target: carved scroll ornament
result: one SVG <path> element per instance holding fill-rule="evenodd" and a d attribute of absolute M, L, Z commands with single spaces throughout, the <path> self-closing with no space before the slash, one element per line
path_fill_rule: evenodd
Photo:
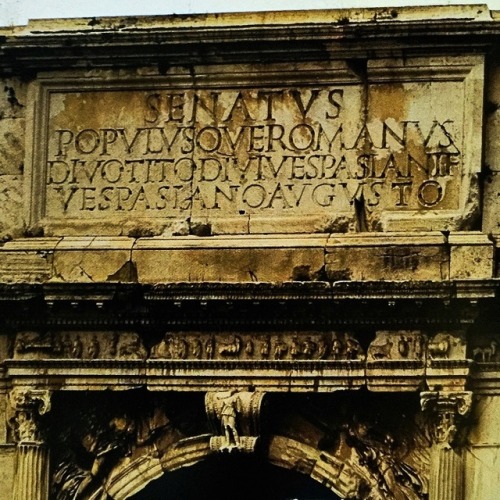
<path fill-rule="evenodd" d="M 421 393 L 421 406 L 423 411 L 431 412 L 431 432 L 435 442 L 451 446 L 456 436 L 460 417 L 464 417 L 469 413 L 472 403 L 472 392 L 468 391 L 456 392 L 433 392 L 430 391 Z"/>
<path fill-rule="evenodd" d="M 14 431 L 15 437 L 19 444 L 42 444 L 44 440 L 43 430 L 40 424 L 40 416 L 45 414 L 50 411 L 51 406 L 50 399 L 50 392 L 45 390 L 26 389 L 14 388 L 10 394 L 10 404 L 14 412 L 14 416 L 10 418 L 9 422 Z"/>

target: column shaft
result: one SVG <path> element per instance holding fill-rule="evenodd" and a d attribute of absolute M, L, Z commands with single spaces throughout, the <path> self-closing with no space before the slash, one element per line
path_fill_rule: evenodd
<path fill-rule="evenodd" d="M 16 470 L 14 480 L 14 500 L 49 500 L 49 450 L 45 443 L 45 427 L 40 418 L 50 410 L 50 395 L 49 391 L 24 388 L 14 388 L 10 394 L 10 402 L 15 416 L 10 420 L 17 443 L 16 458 Z"/>
<path fill-rule="evenodd" d="M 16 474 L 14 484 L 14 500 L 48 500 L 49 482 L 49 455 L 46 446 L 39 444 L 18 444 L 17 455 Z"/>
<path fill-rule="evenodd" d="M 456 438 L 460 421 L 470 410 L 472 402 L 472 393 L 468 391 L 432 392 L 428 391 L 421 393 L 421 404 L 423 410 L 429 412 L 431 419 L 431 432 L 433 439 L 431 454 L 431 466 L 429 490 L 429 500 L 464 500 L 464 471 L 462 453 L 459 443 Z"/>
<path fill-rule="evenodd" d="M 461 453 L 452 449 L 453 448 L 439 445 L 435 445 L 431 455 L 431 474 L 430 483 L 429 500 L 463 500 L 464 491 L 463 484 L 463 461 Z"/>

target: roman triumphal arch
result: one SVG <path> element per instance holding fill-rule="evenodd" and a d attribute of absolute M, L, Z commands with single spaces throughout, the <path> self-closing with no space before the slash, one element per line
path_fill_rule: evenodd
<path fill-rule="evenodd" d="M 495 467 L 500 451 L 500 374 L 497 259 L 500 192 L 500 14 L 482 5 L 444 7 L 31 21 L 27 26 L 0 28 L 0 498 L 20 500 L 233 499 L 495 500 L 500 483 Z"/>

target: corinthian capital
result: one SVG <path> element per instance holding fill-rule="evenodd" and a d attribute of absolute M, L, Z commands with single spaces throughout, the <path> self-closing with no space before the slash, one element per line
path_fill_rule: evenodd
<path fill-rule="evenodd" d="M 421 393 L 421 407 L 424 412 L 430 412 L 432 419 L 432 431 L 434 442 L 451 445 L 456 435 L 458 428 L 459 419 L 467 415 L 471 409 L 472 401 L 472 392 L 468 391 L 454 392 L 448 392 L 429 391 Z"/>
<path fill-rule="evenodd" d="M 15 415 L 10 419 L 10 423 L 14 431 L 16 438 L 19 444 L 40 444 L 44 442 L 42 428 L 40 424 L 40 416 L 45 414 L 49 411 L 51 406 L 50 399 L 50 392 L 45 390 L 27 389 L 15 388 L 10 393 L 9 398 L 11 407 Z"/>

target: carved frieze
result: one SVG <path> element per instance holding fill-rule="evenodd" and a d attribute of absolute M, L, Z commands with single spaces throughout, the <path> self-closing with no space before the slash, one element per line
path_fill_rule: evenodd
<path fill-rule="evenodd" d="M 500 359 L 500 354 L 499 350 L 500 342 L 500 337 L 493 335 L 483 335 L 479 337 L 471 337 L 468 357 L 479 363 L 497 363 Z"/>
<path fill-rule="evenodd" d="M 47 333 L 35 332 L 21 332 L 16 335 L 14 346 L 14 359 L 68 359 L 83 360 L 106 359 L 137 360 L 145 360 L 148 354 L 141 338 L 136 332 L 51 332 Z"/>
<path fill-rule="evenodd" d="M 14 359 L 74 359 L 91 360 L 95 359 L 154 360 L 332 360 L 340 361 L 365 360 L 369 362 L 390 360 L 409 361 L 465 359 L 466 344 L 462 333 L 456 332 L 437 333 L 431 338 L 419 330 L 381 330 L 376 332 L 374 340 L 370 343 L 366 354 L 354 334 L 347 332 L 284 332 L 280 333 L 244 332 L 233 333 L 187 332 L 166 332 L 161 340 L 148 349 L 140 335 L 134 332 L 18 332 L 14 344 Z M 494 361 L 497 355 L 497 341 L 493 338 L 487 345 L 475 346 L 471 354 L 476 361 Z"/>
<path fill-rule="evenodd" d="M 361 360 L 365 358 L 364 351 L 356 338 L 350 333 L 340 332 L 242 333 L 166 332 L 161 340 L 147 350 L 140 335 L 133 332 L 59 332 L 55 333 L 21 332 L 16 335 L 14 351 L 14 359 L 77 359 L 84 360 L 107 359 L 138 360 L 317 360 Z"/>
<path fill-rule="evenodd" d="M 463 332 L 447 332 L 445 333 L 439 333 L 429 340 L 428 347 L 428 357 L 430 360 L 455 359 L 466 359 L 466 341 Z"/>
<path fill-rule="evenodd" d="M 431 361 L 436 360 L 466 360 L 466 342 L 463 332 L 441 332 L 433 335 L 430 339 L 421 330 L 405 330 L 393 331 L 380 331 L 376 332 L 376 337 L 371 343 L 367 352 L 367 361 L 394 360 L 411 360 L 418 361 L 427 359 Z M 485 354 L 491 356 L 491 345 L 488 345 Z M 481 354 L 478 350 L 477 355 Z"/>
<path fill-rule="evenodd" d="M 380 331 L 376 332 L 376 337 L 371 343 L 367 352 L 367 361 L 393 360 L 424 360 L 427 341 L 427 337 L 423 335 L 421 331 L 402 330 L 400 331 Z"/>
<path fill-rule="evenodd" d="M 420 330 L 405 330 L 393 331 L 395 330 L 376 331 L 376 337 L 370 344 L 367 351 L 367 361 L 402 360 L 423 361 L 426 359 L 430 361 L 441 360 L 466 360 L 466 346 L 465 337 L 463 332 L 442 332 L 435 334 L 430 338 Z"/>
<path fill-rule="evenodd" d="M 393 390 L 396 386 L 401 390 L 415 391 L 425 380 L 425 360 L 427 353 L 427 337 L 421 330 L 380 330 L 375 333 L 375 337 L 368 347 L 367 352 L 366 372 L 367 384 L 370 390 L 375 391 Z"/>
<path fill-rule="evenodd" d="M 145 383 L 152 386 L 184 384 L 189 381 L 190 389 L 206 390 L 203 380 L 203 370 L 211 369 L 218 388 L 225 387 L 225 368 L 240 366 L 246 373 L 232 371 L 231 376 L 240 389 L 246 388 L 248 374 L 255 378 L 253 383 L 285 389 L 291 368 L 297 370 L 294 381 L 296 390 L 313 390 L 314 372 L 300 369 L 309 365 L 316 370 L 323 370 L 324 378 L 315 390 L 324 391 L 334 387 L 341 388 L 366 385 L 372 391 L 415 390 L 425 383 L 431 388 L 444 387 L 463 388 L 470 369 L 470 363 L 465 354 L 466 345 L 463 332 L 450 331 L 437 333 L 420 330 L 377 330 L 372 337 L 368 332 L 326 331 L 189 331 L 166 331 L 162 336 L 128 331 L 63 331 L 47 333 L 19 332 L 14 342 L 13 359 L 8 361 L 8 369 L 13 376 L 33 377 L 33 363 L 44 362 L 55 388 L 58 377 L 62 382 L 71 376 L 72 383 L 83 386 L 97 384 L 102 387 L 117 385 L 116 373 L 109 371 L 97 381 L 91 365 L 100 361 L 117 362 L 123 374 L 139 363 L 144 363 L 145 379 L 120 377 L 119 383 L 128 387 Z M 171 364 L 176 366 L 176 376 L 164 371 L 164 367 Z M 75 368 L 81 362 L 85 370 L 81 371 Z M 68 362 L 50 364 L 53 359 Z"/>
<path fill-rule="evenodd" d="M 16 336 L 15 344 L 14 348 L 16 357 L 26 355 L 41 357 L 51 357 L 54 355 L 64 355 L 64 349 L 60 338 L 51 332 L 45 333 L 33 331 L 28 331 L 24 332 L 19 332 Z"/>
<path fill-rule="evenodd" d="M 363 349 L 353 335 L 344 332 L 314 333 L 308 332 L 286 333 L 281 334 L 271 333 L 267 334 L 255 333 L 204 334 L 187 332 L 182 334 L 166 333 L 163 339 L 151 349 L 150 359 L 204 359 L 209 360 L 213 359 L 226 360 L 236 359 L 249 360 L 359 360 L 364 359 Z"/>

